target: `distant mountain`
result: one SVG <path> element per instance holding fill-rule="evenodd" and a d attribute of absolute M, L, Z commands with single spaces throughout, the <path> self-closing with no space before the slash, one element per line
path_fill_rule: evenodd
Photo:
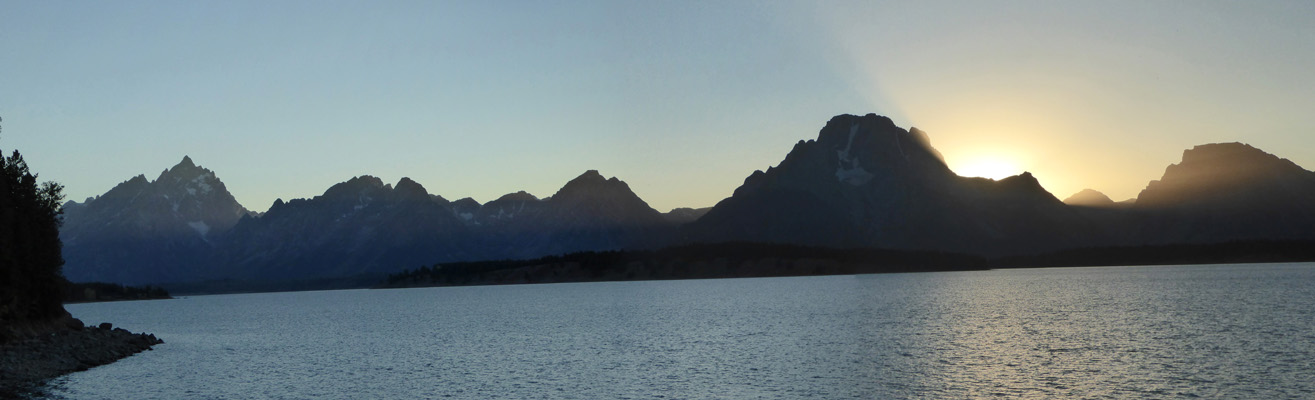
<path fill-rule="evenodd" d="M 656 247 L 664 243 L 670 228 L 661 215 L 636 196 L 625 183 L 615 178 L 607 179 L 592 170 L 571 181 L 550 198 L 541 199 L 524 192 L 509 194 L 483 205 L 469 198 L 451 202 L 430 193 L 412 180 L 404 178 L 394 187 L 368 175 L 335 185 L 316 198 L 276 202 L 264 216 L 243 218 L 225 243 L 227 264 L 241 267 L 244 279 L 279 280 L 340 277 L 367 274 L 383 274 L 438 262 L 530 258 L 581 251 Z"/>
<path fill-rule="evenodd" d="M 691 208 L 676 208 L 662 215 L 669 222 L 675 224 L 680 225 L 692 222 L 700 218 L 713 208 L 711 207 L 706 207 L 697 209 Z"/>
<path fill-rule="evenodd" d="M 1063 200 L 1064 203 L 1073 206 L 1104 207 L 1112 207 L 1118 205 L 1114 201 L 1104 194 L 1098 191 L 1091 189 L 1085 189 Z"/>
<path fill-rule="evenodd" d="M 1161 180 L 1151 181 L 1138 197 L 1133 207 L 1142 219 L 1138 240 L 1145 243 L 1204 243 L 1243 240 L 1260 240 L 1315 239 L 1315 174 L 1289 161 L 1242 143 L 1222 143 L 1197 146 L 1184 152 L 1182 162 L 1168 166 Z"/>
<path fill-rule="evenodd" d="M 1080 245 L 1093 241 L 1091 223 L 1044 190 L 1033 176 L 1027 173 L 997 181 L 981 178 L 964 178 L 952 173 L 923 131 L 899 128 L 888 118 L 871 114 L 865 116 L 843 115 L 832 118 L 814 140 L 798 142 L 780 165 L 753 173 L 736 191 L 701 218 L 685 227 L 686 239 L 696 242 L 744 241 L 837 247 L 875 247 L 901 249 L 954 251 L 988 255 L 1039 252 Z"/>
<path fill-rule="evenodd" d="M 592 250 L 650 249 L 667 244 L 671 226 L 662 215 L 634 193 L 626 183 L 615 178 L 605 178 L 595 170 L 590 170 L 567 183 L 551 197 L 544 200 L 545 206 L 532 223 L 549 234 L 549 243 L 539 250 L 539 256 Z"/>
<path fill-rule="evenodd" d="M 138 284 L 196 279 L 207 274 L 208 260 L 217 245 L 228 232 L 248 211 L 236 201 L 213 171 L 195 165 L 189 157 L 184 157 L 180 163 L 164 171 L 154 181 L 148 181 L 144 175 L 137 176 L 116 186 L 103 195 L 79 203 L 71 201 L 64 206 L 64 222 L 60 232 L 65 260 L 64 273 L 70 281 L 102 281 L 129 284 Z"/>
<path fill-rule="evenodd" d="M 469 229 L 453 211 L 451 203 L 441 197 L 429 194 L 423 186 L 404 177 L 393 187 L 372 176 L 360 176 L 332 186 L 321 195 L 310 199 L 277 200 L 263 216 L 242 218 L 224 244 L 223 260 L 237 270 L 224 276 L 256 280 L 288 280 L 351 276 L 404 266 L 426 265 L 438 259 L 463 259 L 477 257 Z"/>
<path fill-rule="evenodd" d="M 405 177 L 394 186 L 371 176 L 359 176 L 333 186 L 312 199 L 277 200 L 265 214 L 255 214 L 238 205 L 212 171 L 195 166 L 189 157 L 151 182 L 138 175 L 98 198 L 65 204 L 65 252 L 70 280 L 139 284 L 234 279 L 257 281 L 282 281 L 335 278 L 389 273 L 438 262 L 540 257 L 582 251 L 656 248 L 669 242 L 674 225 L 632 192 L 626 183 L 591 170 L 570 181 L 552 197 L 541 199 L 524 192 L 513 193 L 483 205 L 468 197 L 452 203 Z"/>
<path fill-rule="evenodd" d="M 488 244 L 486 259 L 520 259 L 587 251 L 654 248 L 668 243 L 674 226 L 634 193 L 626 183 L 615 178 L 605 178 L 595 170 L 590 170 L 568 182 L 551 197 L 539 199 L 524 192 L 509 194 L 481 206 L 474 220 L 479 226 L 483 242 Z"/>

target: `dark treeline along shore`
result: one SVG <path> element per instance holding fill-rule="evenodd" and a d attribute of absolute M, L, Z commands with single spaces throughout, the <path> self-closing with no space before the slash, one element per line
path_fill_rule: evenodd
<path fill-rule="evenodd" d="M 583 252 L 525 260 L 508 260 L 439 264 L 391 275 L 378 287 L 450 286 L 470 285 L 610 281 L 766 277 L 963 270 L 986 269 L 986 259 L 967 255 L 928 251 L 906 251 L 871 249 L 836 249 L 779 244 L 747 243 L 723 243 L 681 246 L 652 251 L 621 251 Z"/>
<path fill-rule="evenodd" d="M 142 286 L 127 286 L 120 284 L 100 282 L 75 283 L 64 281 L 62 285 L 62 294 L 61 298 L 64 303 L 78 303 L 112 301 L 141 300 L 172 299 L 168 291 L 161 287 L 148 285 Z"/>
<path fill-rule="evenodd" d="M 584 252 L 526 260 L 505 260 L 435 264 L 390 275 L 375 287 L 387 288 L 611 281 L 799 276 L 946 271 L 963 271 L 1012 268 L 1140 265 L 1295 262 L 1315 261 L 1315 241 L 1255 241 L 1209 244 L 1086 248 L 1039 255 L 992 258 L 945 252 L 868 249 L 843 249 L 760 243 L 730 243 L 681 246 L 652 251 L 622 251 Z"/>
<path fill-rule="evenodd" d="M 19 153 L 15 150 L 10 157 L 0 156 L 0 398 L 13 398 L 30 394 L 46 379 L 108 363 L 163 343 L 152 335 L 134 334 L 106 323 L 91 327 L 72 317 L 61 304 L 66 282 L 59 271 L 63 262 L 59 237 L 61 186 L 50 182 L 38 184 L 37 175 L 31 172 Z"/>

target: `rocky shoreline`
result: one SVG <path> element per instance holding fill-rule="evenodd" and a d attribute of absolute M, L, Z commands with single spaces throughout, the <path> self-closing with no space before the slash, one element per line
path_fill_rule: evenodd
<path fill-rule="evenodd" d="M 71 318 L 59 324 L 60 329 L 53 329 L 0 345 L 0 398 L 21 398 L 38 396 L 43 385 L 49 379 L 73 372 L 86 370 L 93 367 L 107 364 L 146 350 L 163 341 L 150 334 L 138 334 L 104 323 L 97 326 L 82 326 L 82 322 Z"/>

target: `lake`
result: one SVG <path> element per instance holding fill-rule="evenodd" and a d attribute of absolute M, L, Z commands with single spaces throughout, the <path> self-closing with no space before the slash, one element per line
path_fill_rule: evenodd
<path fill-rule="evenodd" d="M 153 333 L 167 343 L 116 363 L 56 379 L 50 384 L 53 397 L 72 399 L 534 398 L 591 399 L 726 398 L 1200 398 L 1315 398 L 1315 263 L 1288 264 L 1075 268 L 781 278 L 626 282 L 306 292 L 200 296 L 185 299 L 68 305 L 69 312 L 89 324 L 106 321 L 133 331 Z"/>

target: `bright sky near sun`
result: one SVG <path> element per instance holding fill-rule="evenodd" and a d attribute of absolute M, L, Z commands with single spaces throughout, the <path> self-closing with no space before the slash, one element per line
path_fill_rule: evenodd
<path fill-rule="evenodd" d="M 778 164 L 796 141 L 812 139 L 833 115 L 876 113 L 924 130 L 957 173 L 999 178 L 1029 170 L 1059 199 L 1085 188 L 1100 190 L 1116 200 L 1131 198 L 1193 145 L 1237 140 L 1315 169 L 1315 2 L 1113 1 L 938 2 L 612 1 L 587 2 L 299 1 L 162 1 L 54 2 L 0 0 L 0 150 L 19 149 L 42 178 L 64 183 L 70 200 L 95 196 L 140 173 L 152 179 L 186 155 L 216 172 L 243 205 L 262 212 L 276 199 L 313 197 L 337 182 L 368 173 L 391 183 L 408 176 L 450 200 L 469 196 L 484 202 L 521 189 L 544 198 L 589 168 L 623 180 L 654 208 L 707 207 L 728 196 L 751 172 Z"/>

